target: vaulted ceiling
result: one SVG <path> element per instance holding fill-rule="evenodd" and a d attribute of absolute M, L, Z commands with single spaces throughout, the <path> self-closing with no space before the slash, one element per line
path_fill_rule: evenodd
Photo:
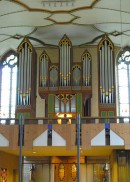
<path fill-rule="evenodd" d="M 19 44 L 24 36 L 28 36 L 34 47 L 51 46 L 57 46 L 60 40 L 65 33 L 69 37 L 74 47 L 75 46 L 97 45 L 100 40 L 102 35 L 107 34 L 116 46 L 128 46 L 130 43 L 130 0 L 70 0 L 0 0 L 0 56 L 10 49 L 16 50 Z"/>

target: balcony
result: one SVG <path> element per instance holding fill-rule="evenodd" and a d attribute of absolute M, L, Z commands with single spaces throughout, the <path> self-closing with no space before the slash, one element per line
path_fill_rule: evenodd
<path fill-rule="evenodd" d="M 76 151 L 77 145 L 77 126 L 78 126 L 76 118 L 35 118 L 25 119 L 27 118 L 21 120 L 12 118 L 0 118 L 0 151 L 2 151 L 17 155 L 19 155 L 20 128 L 21 125 L 19 124 L 21 121 L 22 127 L 22 145 L 23 155 L 29 156 L 34 155 L 50 156 L 61 155 L 76 156 L 77 150 Z M 80 122 L 80 143 L 82 154 L 80 155 L 92 155 L 96 148 L 96 155 L 101 155 L 103 150 L 103 155 L 109 155 L 113 149 L 130 149 L 130 117 L 124 118 L 126 117 L 81 117 Z M 61 119 L 61 124 L 58 124 L 58 119 Z"/>

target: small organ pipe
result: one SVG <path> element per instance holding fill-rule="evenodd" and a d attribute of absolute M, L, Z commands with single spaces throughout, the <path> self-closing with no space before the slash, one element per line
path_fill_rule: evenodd
<path fill-rule="evenodd" d="M 18 76 L 18 105 L 20 105 L 20 91 L 21 87 L 20 89 L 21 81 L 21 51 L 19 54 L 19 63 Z"/>
<path fill-rule="evenodd" d="M 71 60 L 71 53 L 70 55 L 71 51 L 71 48 L 69 44 L 68 53 L 68 61 L 69 59 L 68 64 L 68 68 L 69 72 L 68 73 L 68 77 L 69 83 L 68 83 L 70 87 L 71 81 L 71 72 L 70 68 Z"/>
<path fill-rule="evenodd" d="M 30 51 L 29 64 L 29 106 L 31 103 L 31 63 L 32 55 Z"/>
<path fill-rule="evenodd" d="M 102 53 L 101 55 L 102 51 L 101 49 L 99 53 L 100 53 L 100 102 L 102 103 L 103 102 L 102 97 L 102 93 L 103 95 L 102 88 L 103 88 L 102 85 L 103 87 L 102 82 Z"/>
<path fill-rule="evenodd" d="M 45 75 L 46 65 L 44 55 L 43 57 L 43 62 L 44 66 L 43 69 L 44 67 L 43 72 L 43 78 L 42 76 L 43 83 L 44 88 L 45 86 Z"/>
<path fill-rule="evenodd" d="M 66 44 L 64 44 L 64 86 L 66 86 Z"/>
<path fill-rule="evenodd" d="M 46 85 L 47 87 L 48 79 L 48 61 L 46 61 L 46 69 L 47 67 L 46 72 Z"/>
<path fill-rule="evenodd" d="M 108 103 L 108 66 L 107 68 L 108 63 L 107 50 L 107 42 L 105 39 L 105 54 L 104 52 L 105 58 L 105 66 L 104 64 L 105 68 L 105 75 L 104 73 L 105 79 L 105 94 L 106 100 L 105 98 L 105 103 Z"/>
<path fill-rule="evenodd" d="M 88 85 L 87 86 L 91 85 L 90 84 L 90 61 L 91 60 L 87 59 L 88 68 L 88 72 L 87 75 L 88 73 L 87 79 L 88 77 Z"/>
<path fill-rule="evenodd" d="M 103 100 L 102 100 L 104 104 L 105 102 L 105 95 L 103 94 L 105 94 L 104 81 L 104 45 L 102 48 L 102 71 L 101 69 L 102 73 L 102 79 L 101 77 L 102 81 L 102 88 Z"/>
<path fill-rule="evenodd" d="M 111 103 L 111 68 L 110 70 L 111 66 L 110 54 L 111 48 L 110 50 L 110 46 L 108 46 L 108 82 L 109 96 L 109 103 Z"/>
<path fill-rule="evenodd" d="M 86 86 L 86 82 L 85 84 L 86 80 L 85 69 L 86 69 L 85 64 L 85 59 L 84 56 L 82 62 L 83 60 L 83 85 Z"/>
<path fill-rule="evenodd" d="M 86 56 L 84 56 L 85 62 L 85 86 L 87 86 L 88 82 L 87 75 L 88 77 L 87 72 L 87 60 Z"/>
<path fill-rule="evenodd" d="M 68 44 L 66 44 L 66 86 L 68 86 Z"/>
<path fill-rule="evenodd" d="M 25 52 L 24 57 L 24 84 L 23 93 L 23 97 L 24 105 L 26 105 L 26 86 L 27 78 L 26 71 L 27 73 L 26 68 L 27 64 L 26 66 L 27 60 L 27 43 L 25 43 L 25 47 L 24 52 Z"/>
<path fill-rule="evenodd" d="M 27 105 L 29 105 L 29 70 L 28 72 L 29 68 L 29 60 L 30 50 L 31 49 L 27 48 L 27 69 L 26 67 L 27 71 L 27 79 L 26 77 L 27 81 L 27 92 L 26 90 L 27 98 Z"/>
<path fill-rule="evenodd" d="M 43 73 L 42 75 L 43 69 L 43 61 L 41 57 L 40 64 L 40 86 L 43 87 L 42 82 L 42 81 Z"/>
<path fill-rule="evenodd" d="M 23 71 L 24 67 L 24 48 L 22 48 L 22 52 L 21 63 L 21 87 L 20 85 L 21 93 L 21 106 L 23 103 L 23 84 L 24 86 L 23 79 L 23 73 L 24 69 Z"/>
<path fill-rule="evenodd" d="M 63 65 L 64 61 L 64 49 L 63 48 L 64 48 L 62 44 L 62 61 L 61 59 L 62 68 L 62 85 L 60 86 L 64 86 L 64 69 Z"/>
<path fill-rule="evenodd" d="M 114 103 L 114 87 L 113 74 L 113 58 L 112 49 L 111 52 L 111 76 L 112 90 L 112 103 Z"/>
<path fill-rule="evenodd" d="M 60 71 L 59 69 L 60 75 L 60 86 L 62 82 L 62 76 L 61 72 L 62 68 L 61 70 L 62 66 L 61 68 L 62 63 L 61 65 L 62 55 L 61 47 L 62 47 L 61 45 L 60 48 Z"/>

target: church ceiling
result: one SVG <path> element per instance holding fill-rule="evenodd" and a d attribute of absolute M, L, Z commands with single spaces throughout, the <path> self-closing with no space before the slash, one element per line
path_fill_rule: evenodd
<path fill-rule="evenodd" d="M 97 45 L 101 39 L 101 35 L 107 34 L 116 46 L 129 46 L 130 42 L 130 0 L 114 0 L 110 1 L 106 0 L 46 0 L 27 0 L 1 0 L 0 3 L 0 56 L 10 49 L 16 50 L 19 44 L 24 36 L 28 36 L 34 47 L 51 46 L 57 46 L 60 40 L 65 33 L 69 37 L 74 47 L 75 46 L 79 46 L 83 47 L 89 45 Z M 42 44 L 38 41 L 39 40 L 44 43 Z"/>

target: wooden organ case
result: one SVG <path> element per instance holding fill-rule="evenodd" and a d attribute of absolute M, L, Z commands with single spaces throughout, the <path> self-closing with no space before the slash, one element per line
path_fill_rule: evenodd
<path fill-rule="evenodd" d="M 115 86 L 115 72 L 114 67 L 115 69 L 114 54 L 114 46 L 110 39 L 105 35 L 100 42 L 98 46 L 99 60 L 99 81 L 99 115 L 104 117 L 108 116 L 115 116 L 116 114 L 116 109 Z"/>
<path fill-rule="evenodd" d="M 60 117 L 60 116 L 64 117 L 75 116 L 76 113 L 81 113 L 84 117 L 84 115 L 89 116 L 90 114 L 90 99 L 92 94 L 91 85 L 91 63 L 92 59 L 91 56 L 87 50 L 82 53 L 81 60 L 78 61 L 80 62 L 73 62 L 73 55 L 72 44 L 68 37 L 65 34 L 61 40 L 60 39 L 59 46 L 59 62 L 57 63 L 52 63 L 49 57 L 45 51 L 41 54 L 39 62 L 39 95 L 46 100 L 46 116 L 51 117 Z"/>
<path fill-rule="evenodd" d="M 18 74 L 17 99 L 16 112 L 17 116 L 22 113 L 23 114 L 25 118 L 34 117 L 35 117 L 36 107 L 36 66 L 36 53 L 32 45 L 29 40 L 25 37 L 18 47 L 18 51 L 17 49 L 18 55 L 18 63 L 19 61 L 18 70 Z"/>

